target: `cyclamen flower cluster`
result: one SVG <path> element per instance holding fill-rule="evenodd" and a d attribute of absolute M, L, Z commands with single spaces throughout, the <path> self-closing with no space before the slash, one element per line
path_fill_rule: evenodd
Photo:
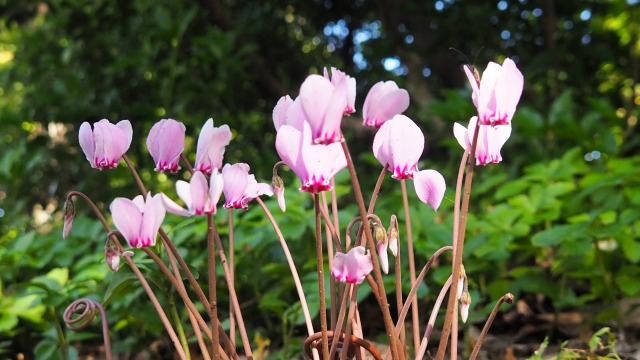
<path fill-rule="evenodd" d="M 118 197 L 109 205 L 114 223 L 131 248 L 149 247 L 155 245 L 158 232 L 166 212 L 182 216 L 205 215 L 215 214 L 220 197 L 224 192 L 225 198 L 224 208 L 247 208 L 248 202 L 261 195 L 271 196 L 273 192 L 269 184 L 257 182 L 254 175 L 249 173 L 249 166 L 243 163 L 222 165 L 224 152 L 231 139 L 231 131 L 227 125 L 215 127 L 212 119 L 208 119 L 201 131 L 198 139 L 196 155 L 195 170 L 189 183 L 181 180 L 176 182 L 176 192 L 187 208 L 183 208 L 164 194 L 160 193 L 153 196 L 149 193 L 145 198 L 140 195 L 132 199 Z M 130 146 L 133 133 L 129 120 L 123 120 L 114 125 L 105 119 L 93 124 L 93 131 L 88 121 L 81 125 L 79 135 L 80 145 L 92 167 L 102 170 L 115 168 Z M 175 173 L 180 169 L 178 164 L 184 148 L 186 127 L 182 123 L 173 119 L 162 119 L 152 127 L 146 141 L 148 150 L 156 165 L 155 170 L 160 172 Z M 113 249 L 109 249 L 107 258 L 111 268 L 117 270 L 116 256 Z"/>

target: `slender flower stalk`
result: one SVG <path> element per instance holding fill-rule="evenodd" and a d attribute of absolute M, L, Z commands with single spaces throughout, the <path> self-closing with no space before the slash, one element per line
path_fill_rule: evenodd
<path fill-rule="evenodd" d="M 322 246 L 321 223 L 321 214 L 318 193 L 314 194 L 314 201 L 316 225 L 316 250 L 317 262 L 318 284 L 320 307 L 320 319 L 322 335 L 322 347 L 323 359 L 329 359 L 329 352 L 327 332 L 327 325 L 326 308 L 325 297 L 324 274 L 324 266 Z"/>
<path fill-rule="evenodd" d="M 412 230 L 406 182 L 403 178 L 401 181 L 401 186 L 404 212 L 405 218 L 405 227 L 407 242 L 407 255 L 409 263 L 409 277 L 412 284 L 416 282 L 416 277 L 415 260 L 413 242 Z M 412 329 L 414 348 L 415 349 L 419 348 L 420 338 L 420 334 L 419 313 L 417 297 L 412 297 Z"/>
<path fill-rule="evenodd" d="M 475 163 L 475 153 L 479 131 L 477 127 L 476 129 L 469 154 L 467 163 L 463 195 L 460 216 L 460 223 L 458 227 L 458 235 L 455 241 L 455 248 L 452 275 L 454 279 L 458 279 L 460 275 L 460 271 L 461 267 L 467 216 L 469 207 L 471 188 Z M 436 359 L 440 360 L 444 359 L 446 349 L 449 335 L 452 337 L 451 352 L 451 359 L 456 360 L 457 356 L 457 341 L 458 297 L 456 293 L 458 288 L 457 286 L 453 286 L 449 296 L 446 315 L 442 335 L 437 354 Z"/>
<path fill-rule="evenodd" d="M 452 280 L 452 276 L 449 276 L 447 280 L 441 289 L 435 302 L 430 316 L 420 345 L 416 353 L 416 359 L 420 359 L 423 358 L 427 348 L 429 338 L 433 330 L 435 324 L 436 318 L 439 312 L 442 303 L 446 294 L 451 286 Z"/>
<path fill-rule="evenodd" d="M 364 236 L 367 246 L 370 250 L 373 264 L 374 278 L 378 290 L 377 299 L 381 308 L 386 330 L 390 345 L 390 349 L 393 359 L 404 360 L 403 352 L 399 352 L 399 340 L 394 331 L 394 327 L 384 289 L 378 257 L 375 251 L 375 246 L 369 224 L 361 189 L 359 183 L 354 165 L 345 140 L 341 142 L 347 163 L 353 188 L 363 225 Z"/>
<path fill-rule="evenodd" d="M 216 284 L 216 260 L 215 251 L 214 228 L 213 214 L 207 214 L 207 243 L 208 265 L 209 296 L 210 306 L 212 317 L 212 349 L 211 353 L 214 360 L 218 360 L 219 354 L 218 350 L 219 342 L 219 333 L 216 325 L 218 321 L 217 301 Z"/>
<path fill-rule="evenodd" d="M 508 304 L 512 304 L 514 300 L 514 294 L 508 293 L 499 299 L 486 322 L 480 335 L 477 340 L 472 352 L 468 360 L 475 360 L 483 343 L 488 330 L 492 324 L 502 303 L 506 301 Z"/>

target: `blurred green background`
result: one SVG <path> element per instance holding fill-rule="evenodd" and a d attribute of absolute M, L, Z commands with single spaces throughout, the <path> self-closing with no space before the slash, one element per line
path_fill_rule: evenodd
<path fill-rule="evenodd" d="M 91 169 L 77 143 L 77 129 L 83 121 L 130 119 L 135 137 L 128 153 L 152 191 L 173 193 L 173 182 L 187 174 L 157 175 L 145 147 L 146 133 L 158 119 L 172 117 L 187 125 L 186 155 L 193 161 L 197 134 L 208 117 L 231 127 L 234 137 L 226 152 L 225 162 L 248 162 L 259 180 L 269 181 L 276 158 L 271 112 L 278 99 L 287 93 L 295 96 L 305 76 L 333 65 L 357 79 L 357 112 L 342 124 L 367 194 L 381 169 L 370 152 L 374 132 L 361 127 L 361 107 L 368 89 L 380 80 L 393 80 L 410 91 L 411 105 L 407 113 L 425 131 L 427 142 L 421 167 L 441 170 L 450 188 L 437 214 L 413 199 L 412 209 L 417 263 L 421 266 L 435 249 L 449 242 L 454 182 L 461 151 L 452 134 L 453 122 L 465 123 L 475 113 L 461 65 L 469 62 L 482 70 L 487 62 L 513 58 L 525 76 L 525 87 L 501 164 L 480 168 L 475 178 L 465 260 L 474 302 L 471 321 L 482 321 L 493 301 L 509 290 L 524 300 L 541 294 L 546 311 L 583 308 L 587 304 L 600 304 L 592 323 L 621 323 L 626 315 L 618 305 L 620 299 L 640 296 L 640 155 L 640 135 L 637 130 L 640 95 L 640 8 L 635 0 L 586 1 L 534 0 L 466 1 L 445 0 L 315 1 L 159 0 L 0 0 L 0 352 L 3 357 L 49 358 L 74 357 L 87 350 L 81 344 L 100 344 L 98 326 L 73 335 L 60 323 L 63 309 L 78 296 L 107 300 L 114 347 L 121 354 L 134 354 L 163 336 L 163 328 L 126 266 L 113 275 L 103 261 L 104 231 L 85 205 L 77 203 L 78 215 L 69 239 L 61 240 L 63 198 L 71 189 L 88 193 L 105 212 L 114 196 L 134 197 L 138 192 L 125 166 L 102 172 Z M 268 338 L 283 358 L 300 351 L 301 318 L 291 280 L 273 231 L 255 204 L 248 212 L 235 212 L 238 291 L 251 321 L 251 336 Z M 308 197 L 295 191 L 299 183 L 291 173 L 284 173 L 289 209 L 277 215 L 311 293 L 315 287 L 311 204 Z M 196 271 L 205 272 L 203 219 L 185 220 L 170 216 L 165 226 Z M 398 184 L 387 179 L 377 209 L 384 222 L 393 213 L 402 213 Z M 449 270 L 444 265 L 436 270 L 419 293 L 425 305 L 434 299 Z M 344 174 L 339 179 L 344 221 L 356 214 Z M 147 273 L 159 290 L 169 286 L 148 265 Z M 221 231 L 227 231 L 225 215 L 219 217 Z M 138 253 L 135 260 L 144 267 L 148 261 Z M 308 295 L 317 314 L 317 296 Z M 275 200 L 266 200 L 272 210 L 278 209 Z"/>

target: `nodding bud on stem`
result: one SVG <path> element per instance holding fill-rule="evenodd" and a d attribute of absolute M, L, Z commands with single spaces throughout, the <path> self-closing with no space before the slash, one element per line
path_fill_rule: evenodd
<path fill-rule="evenodd" d="M 460 274 L 457 284 L 457 296 L 459 301 L 460 299 L 462 294 L 465 288 L 464 285 L 466 281 L 466 275 L 464 267 L 461 263 Z"/>
<path fill-rule="evenodd" d="M 273 191 L 277 199 L 279 207 L 284 213 L 286 209 L 286 207 L 284 193 L 284 185 L 283 181 L 278 175 L 274 174 L 272 178 L 272 183 Z"/>
<path fill-rule="evenodd" d="M 64 213 L 63 236 L 63 240 L 67 238 L 71 230 L 73 222 L 75 215 L 75 206 L 71 198 L 67 198 L 64 204 Z"/>
<path fill-rule="evenodd" d="M 388 242 L 387 233 L 385 229 L 382 225 L 375 223 L 373 226 L 373 234 L 376 247 L 380 261 L 381 268 L 385 274 L 388 274 L 389 268 L 389 264 L 388 255 L 387 251 L 389 243 Z"/>
<path fill-rule="evenodd" d="M 460 301 L 460 314 L 462 322 L 465 323 L 468 317 L 469 310 L 471 302 L 471 297 L 469 292 L 465 290 L 462 294 L 459 301 Z"/>
<path fill-rule="evenodd" d="M 389 247 L 393 255 L 396 256 L 398 255 L 398 244 L 399 238 L 398 223 L 397 218 L 395 214 L 392 214 L 390 221 L 390 225 L 387 231 L 387 236 L 389 244 Z"/>
<path fill-rule="evenodd" d="M 120 253 L 116 243 L 109 237 L 108 237 L 104 248 L 106 261 L 110 269 L 115 272 L 118 270 L 120 259 Z"/>

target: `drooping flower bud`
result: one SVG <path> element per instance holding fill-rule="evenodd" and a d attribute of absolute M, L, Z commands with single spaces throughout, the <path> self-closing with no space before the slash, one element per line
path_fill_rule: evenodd
<path fill-rule="evenodd" d="M 274 195 L 276 196 L 278 203 L 279 206 L 282 211 L 285 212 L 286 208 L 284 193 L 284 184 L 282 178 L 281 178 L 277 175 L 273 175 L 272 180 L 272 184 Z"/>
<path fill-rule="evenodd" d="M 380 261 L 380 265 L 382 270 L 385 274 L 388 274 L 389 268 L 389 262 L 387 250 L 389 245 L 387 235 L 385 228 L 381 225 L 376 223 L 373 227 L 373 235 L 377 250 Z"/>
<path fill-rule="evenodd" d="M 64 214 L 63 235 L 63 239 L 66 239 L 70 233 L 75 216 L 75 206 L 71 198 L 67 198 L 64 204 Z"/>
<path fill-rule="evenodd" d="M 104 247 L 105 255 L 105 259 L 110 269 L 115 272 L 117 271 L 119 266 L 120 260 L 120 253 L 116 244 L 110 237 L 108 237 Z"/>
<path fill-rule="evenodd" d="M 470 305 L 471 303 L 471 297 L 469 292 L 468 291 L 464 291 L 461 296 L 459 302 L 460 300 L 460 314 L 462 322 L 465 323 L 468 317 Z"/>
<path fill-rule="evenodd" d="M 392 214 L 390 221 L 390 225 L 387 231 L 387 236 L 389 244 L 389 247 L 393 255 L 397 257 L 398 253 L 398 244 L 399 238 L 398 223 L 396 215 Z"/>
<path fill-rule="evenodd" d="M 460 299 L 460 298 L 464 290 L 464 285 L 466 281 L 466 275 L 464 267 L 465 266 L 461 264 L 460 273 L 457 284 L 457 296 L 459 301 Z"/>

